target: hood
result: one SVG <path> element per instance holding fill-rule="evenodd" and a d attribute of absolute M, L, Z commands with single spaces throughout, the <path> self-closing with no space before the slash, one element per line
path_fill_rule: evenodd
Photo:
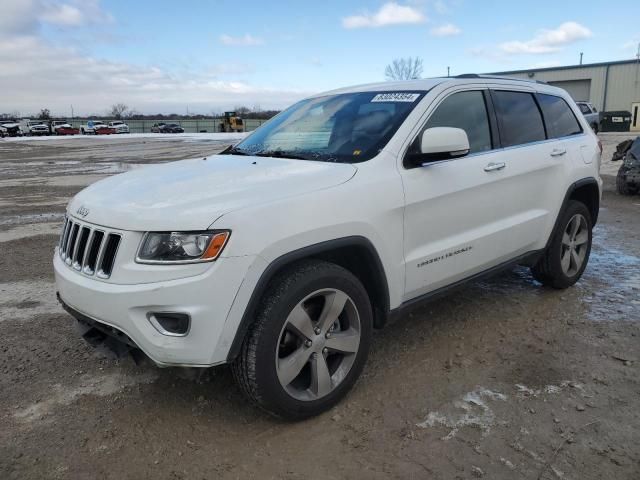
<path fill-rule="evenodd" d="M 144 167 L 99 181 L 86 188 L 74 197 L 68 207 L 68 213 L 88 222 L 117 229 L 142 231 L 199 230 L 207 229 L 220 215 L 239 209 L 338 185 L 351 179 L 357 170 L 353 165 L 266 157 L 216 155 L 201 159 L 194 159 Z M 79 209 L 85 216 L 79 216 Z"/>

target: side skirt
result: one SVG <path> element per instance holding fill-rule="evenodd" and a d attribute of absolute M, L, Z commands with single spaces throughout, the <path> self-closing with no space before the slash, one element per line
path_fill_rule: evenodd
<path fill-rule="evenodd" d="M 392 322 L 405 315 L 411 310 L 432 301 L 445 296 L 454 291 L 459 289 L 467 284 L 467 283 L 491 277 L 505 270 L 507 270 L 517 265 L 533 266 L 543 254 L 545 250 L 543 249 L 529 252 L 471 276 L 404 302 L 399 306 L 389 311 L 387 321 Z"/>

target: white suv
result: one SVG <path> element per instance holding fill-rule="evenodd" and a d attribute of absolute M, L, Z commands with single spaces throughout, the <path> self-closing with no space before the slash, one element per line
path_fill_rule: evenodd
<path fill-rule="evenodd" d="M 517 264 L 530 266 L 537 281 L 555 288 L 567 288 L 579 280 L 587 264 L 601 193 L 599 141 L 566 91 L 536 82 L 467 75 L 455 78 L 441 78 L 360 86 L 317 95 L 295 104 L 222 154 L 148 167 L 102 180 L 80 192 L 71 202 L 54 262 L 59 299 L 82 327 L 89 342 L 104 344 L 119 352 L 144 353 L 158 365 L 200 367 L 231 363 L 238 383 L 251 399 L 271 413 L 288 418 L 303 418 L 331 408 L 352 387 L 365 364 L 373 328 L 381 328 L 389 318 L 460 283 Z"/>

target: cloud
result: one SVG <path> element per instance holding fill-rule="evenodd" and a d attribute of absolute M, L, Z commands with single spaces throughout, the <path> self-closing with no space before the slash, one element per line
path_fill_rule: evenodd
<path fill-rule="evenodd" d="M 247 33 L 243 36 L 238 37 L 234 37 L 226 34 L 222 34 L 219 38 L 221 43 L 228 46 L 255 46 L 264 44 L 263 39 L 253 36 Z"/>
<path fill-rule="evenodd" d="M 435 28 L 431 29 L 430 33 L 434 36 L 440 37 L 453 36 L 458 35 L 463 31 L 454 24 L 448 23 Z"/>
<path fill-rule="evenodd" d="M 160 113 L 183 112 L 187 104 L 192 112 L 209 114 L 213 110 L 232 109 L 235 105 L 260 103 L 264 108 L 282 108 L 306 96 L 311 92 L 262 87 L 231 79 L 220 79 L 218 75 L 226 74 L 230 76 L 251 70 L 251 66 L 238 64 L 212 66 L 199 72 L 189 71 L 174 71 L 154 66 L 108 61 L 85 55 L 74 48 L 54 46 L 35 36 L 22 36 L 0 42 L 0 103 L 3 111 L 17 110 L 25 114 L 38 112 L 42 108 L 49 108 L 56 115 L 68 115 L 69 105 L 73 104 L 76 114 L 84 115 L 105 113 L 111 104 L 122 102 L 143 113 Z"/>
<path fill-rule="evenodd" d="M 507 54 L 545 54 L 558 52 L 566 45 L 591 37 L 592 33 L 588 28 L 575 22 L 570 21 L 562 24 L 557 28 L 549 30 L 541 30 L 533 39 L 526 41 L 511 41 L 503 43 L 498 46 L 501 51 Z"/>
<path fill-rule="evenodd" d="M 388 2 L 381 6 L 377 12 L 373 13 L 366 12 L 362 14 L 358 15 L 349 16 L 342 19 L 342 23 L 343 27 L 348 29 L 365 28 L 374 28 L 392 25 L 409 24 L 417 24 L 426 22 L 427 18 L 423 13 L 414 7 L 401 5 L 395 2 Z"/>
<path fill-rule="evenodd" d="M 99 0 L 70 0 L 66 2 L 59 2 L 51 0 L 22 0 L 3 3 L 0 18 L 0 36 L 36 34 L 44 24 L 59 27 L 82 27 L 88 25 L 113 22 L 113 17 L 102 9 Z"/>
<path fill-rule="evenodd" d="M 620 48 L 624 50 L 631 50 L 635 52 L 637 52 L 640 47 L 640 36 L 637 36 L 619 46 L 621 47 Z"/>

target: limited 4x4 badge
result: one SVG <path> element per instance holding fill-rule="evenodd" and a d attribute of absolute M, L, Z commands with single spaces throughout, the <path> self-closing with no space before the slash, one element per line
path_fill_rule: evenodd
<path fill-rule="evenodd" d="M 466 246 L 458 249 L 424 261 L 417 265 L 418 268 L 440 261 L 469 251 L 472 249 L 472 246 Z"/>

